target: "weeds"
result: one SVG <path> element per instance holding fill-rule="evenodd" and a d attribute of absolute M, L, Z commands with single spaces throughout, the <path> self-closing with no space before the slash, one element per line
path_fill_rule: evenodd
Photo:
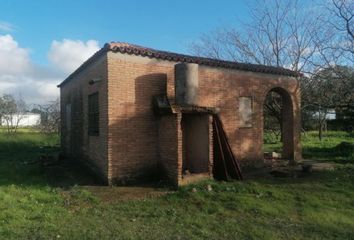
<path fill-rule="evenodd" d="M 28 164 L 36 161 L 41 154 L 57 153 L 58 149 L 58 137 L 54 135 L 45 136 L 35 132 L 21 132 L 11 139 L 0 133 L 0 239 L 354 239 L 354 168 L 352 155 L 346 142 L 353 144 L 353 138 L 345 133 L 328 133 L 328 137 L 321 142 L 317 141 L 314 133 L 310 133 L 303 140 L 304 155 L 309 158 L 325 161 L 334 161 L 338 163 L 336 170 L 316 172 L 305 178 L 274 178 L 229 182 L 208 181 L 184 187 L 177 191 L 162 196 L 126 201 L 107 202 L 96 192 L 80 185 L 83 173 L 80 168 L 76 172 L 66 168 L 60 172 L 54 168 L 48 174 L 48 169 L 44 169 L 37 164 Z M 96 187 L 106 192 L 115 190 L 115 188 Z"/>

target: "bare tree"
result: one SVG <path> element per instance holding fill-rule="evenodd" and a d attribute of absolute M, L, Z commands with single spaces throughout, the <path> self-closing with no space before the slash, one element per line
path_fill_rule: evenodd
<path fill-rule="evenodd" d="M 295 71 L 307 74 L 314 71 L 318 66 L 317 62 L 319 59 L 316 53 L 319 51 L 320 47 L 325 40 L 326 33 L 316 34 L 322 30 L 321 19 L 319 14 L 312 9 L 303 10 L 298 1 L 288 0 L 275 0 L 271 1 L 259 0 L 254 5 L 249 5 L 249 12 L 251 17 L 251 21 L 247 23 L 241 23 L 240 28 L 222 28 L 209 34 L 204 34 L 199 41 L 192 45 L 192 50 L 195 54 L 215 58 L 220 58 L 235 61 L 246 62 L 271 66 L 290 68 Z M 275 119 L 278 124 L 278 131 L 280 131 L 282 122 L 281 116 L 281 98 L 275 94 L 267 94 L 265 105 L 265 117 L 266 123 L 272 123 L 271 119 Z M 301 83 L 304 96 L 308 93 L 311 85 L 308 78 L 302 78 Z M 272 124 L 272 131 L 276 130 L 276 125 Z M 270 127 L 270 124 L 265 124 L 265 127 Z M 308 105 L 305 100 L 303 106 Z M 301 99 L 308 99 L 304 97 Z"/>
<path fill-rule="evenodd" d="M 349 41 L 353 44 L 354 38 L 354 1 L 350 0 L 332 0 L 333 6 L 330 10 L 334 15 L 338 21 L 331 21 L 332 24 L 338 31 L 345 32 L 347 36 Z"/>
<path fill-rule="evenodd" d="M 282 141 L 282 133 L 281 135 L 282 123 L 281 112 L 283 105 L 282 97 L 276 92 L 272 91 L 270 92 L 269 92 L 266 98 L 264 105 L 264 128 L 271 132 L 278 138 Z"/>
<path fill-rule="evenodd" d="M 318 119 L 319 133 L 319 138 L 321 141 L 323 131 L 326 125 L 327 116 L 330 111 L 341 109 L 346 109 L 350 107 L 354 106 L 354 69 L 348 67 L 338 66 L 334 66 L 336 67 L 327 68 L 320 71 L 316 73 L 312 76 L 313 85 L 312 86 L 310 100 L 312 109 L 316 114 Z"/>
<path fill-rule="evenodd" d="M 334 65 L 339 65 L 354 66 L 354 39 L 353 35 L 354 29 L 354 0 L 332 0 L 331 3 L 318 7 L 325 13 L 321 19 L 322 28 L 326 30 L 324 36 L 326 40 L 319 48 L 318 59 L 322 60 L 317 64 L 318 69 L 329 68 L 333 68 Z M 321 35 L 322 31 L 316 34 Z"/>
<path fill-rule="evenodd" d="M 16 133 L 20 122 L 23 118 L 23 114 L 25 114 L 26 110 L 26 104 L 24 100 L 21 97 L 17 99 L 11 95 L 10 94 L 6 94 L 1 97 L 0 98 L 0 115 L 3 123 L 5 123 L 7 130 L 8 133 Z"/>
<path fill-rule="evenodd" d="M 41 114 L 41 123 L 39 126 L 40 131 L 44 133 L 59 133 L 60 121 L 60 103 L 59 99 L 56 99 L 56 100 L 48 102 L 47 104 L 37 105 L 38 112 Z"/>
<path fill-rule="evenodd" d="M 214 58 L 218 58 L 280 67 L 285 67 L 300 72 L 307 72 L 312 70 L 311 62 L 315 62 L 315 54 L 320 43 L 320 38 L 316 33 L 322 30 L 320 18 L 312 9 L 303 10 L 297 1 L 287 0 L 275 0 L 271 1 L 259 0 L 249 8 L 250 15 L 252 20 L 248 23 L 241 23 L 241 28 L 222 28 L 210 34 L 204 34 L 199 41 L 192 45 L 192 51 L 198 55 L 202 55 Z"/>
<path fill-rule="evenodd" d="M 299 1 L 293 0 L 258 0 L 248 7 L 251 20 L 247 23 L 241 22 L 238 28 L 220 28 L 213 32 L 202 35 L 200 39 L 191 46 L 193 54 L 216 58 L 287 68 L 302 73 L 303 77 L 299 78 L 302 92 L 302 111 L 313 110 L 315 105 L 313 91 L 325 84 L 312 76 L 324 69 L 330 68 L 337 70 L 334 66 L 340 64 L 352 66 L 353 61 L 352 42 L 348 41 L 348 36 L 351 36 L 353 28 L 352 20 L 353 0 L 332 0 L 333 6 L 314 5 L 308 6 L 301 5 Z M 269 94 L 265 103 L 265 112 L 276 118 L 281 125 L 280 103 L 274 96 Z M 337 81 L 344 85 L 346 81 L 336 78 Z M 344 38 L 343 29 L 348 30 Z M 339 17 L 344 21 L 337 21 Z M 310 114 L 303 114 L 303 116 L 310 116 Z M 332 24 L 338 24 L 334 28 Z M 340 76 L 341 72 L 336 75 Z"/>

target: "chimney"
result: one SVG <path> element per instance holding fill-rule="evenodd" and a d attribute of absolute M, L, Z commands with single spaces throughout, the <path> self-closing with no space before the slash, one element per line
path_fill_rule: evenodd
<path fill-rule="evenodd" d="M 180 105 L 197 105 L 198 99 L 198 64 L 192 63 L 180 63 L 175 65 L 175 91 L 176 103 Z"/>

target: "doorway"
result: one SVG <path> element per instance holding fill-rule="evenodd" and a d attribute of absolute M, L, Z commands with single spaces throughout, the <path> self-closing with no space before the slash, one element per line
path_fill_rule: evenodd
<path fill-rule="evenodd" d="M 184 176 L 195 174 L 202 174 L 204 173 L 209 174 L 209 137 L 209 116 L 206 114 L 183 114 L 181 123 L 182 129 L 183 151 L 182 174 Z"/>
<path fill-rule="evenodd" d="M 279 154 L 280 158 L 291 161 L 294 160 L 294 151 L 295 147 L 294 136 L 294 119 L 293 106 L 290 94 L 286 90 L 282 88 L 277 87 L 269 90 L 265 98 L 263 108 L 263 121 L 264 119 L 263 128 L 263 133 L 264 143 L 263 150 L 266 152 L 278 152 Z"/>

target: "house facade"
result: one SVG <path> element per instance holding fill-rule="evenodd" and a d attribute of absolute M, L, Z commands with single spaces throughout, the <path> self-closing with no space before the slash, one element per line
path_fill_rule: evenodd
<path fill-rule="evenodd" d="M 300 134 L 300 89 L 296 73 L 286 69 L 209 59 L 161 51 L 125 43 L 109 43 L 96 53 L 59 85 L 61 94 L 61 142 L 63 154 L 82 161 L 95 170 L 97 174 L 109 184 L 118 183 L 126 183 L 145 178 L 165 178 L 178 187 L 194 178 L 213 177 L 213 139 L 212 116 L 216 113 L 221 120 L 231 149 L 243 169 L 263 166 L 263 103 L 268 92 L 276 90 L 283 98 L 283 121 L 282 128 L 284 139 L 283 156 L 292 161 L 301 159 Z"/>

